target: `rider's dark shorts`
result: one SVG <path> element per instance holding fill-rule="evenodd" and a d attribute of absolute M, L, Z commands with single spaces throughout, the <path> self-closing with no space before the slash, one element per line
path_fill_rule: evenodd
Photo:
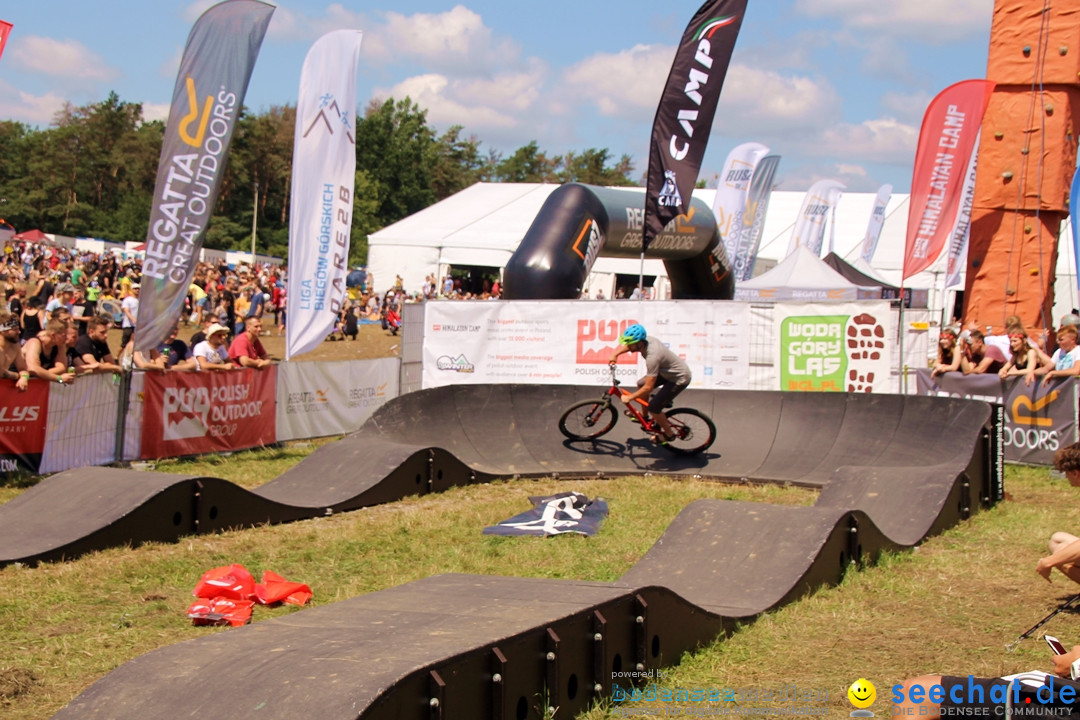
<path fill-rule="evenodd" d="M 672 402 L 675 397 L 689 385 L 685 384 L 680 385 L 658 376 L 656 385 L 650 397 L 648 407 L 649 412 L 662 412 Z"/>

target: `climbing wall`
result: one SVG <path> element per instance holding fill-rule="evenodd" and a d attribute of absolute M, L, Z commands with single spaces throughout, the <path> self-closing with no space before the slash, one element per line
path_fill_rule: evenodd
<path fill-rule="evenodd" d="M 1052 328 L 1053 289 L 1060 227 L 1068 214 L 1069 188 L 1077 157 L 1076 123 L 1080 110 L 1080 5 L 1036 0 L 996 0 L 994 12 L 986 77 L 997 83 L 982 123 L 965 291 L 964 319 L 1001 334 L 1007 317 L 1017 314 L 1029 329 Z"/>

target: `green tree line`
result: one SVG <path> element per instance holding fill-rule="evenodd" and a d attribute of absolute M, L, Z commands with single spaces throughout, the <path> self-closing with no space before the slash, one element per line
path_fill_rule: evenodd
<path fill-rule="evenodd" d="M 141 104 L 124 102 L 113 92 L 104 101 L 80 107 L 65 105 L 48 128 L 39 129 L 14 121 L 0 121 L 0 217 L 20 231 L 34 229 L 63 235 L 95 237 L 119 242 L 144 240 L 165 127 L 162 121 L 144 121 Z M 431 205 L 479 181 L 564 183 L 573 181 L 599 185 L 633 185 L 634 163 L 626 154 L 616 161 L 605 148 L 558 155 L 543 151 L 534 140 L 507 155 L 481 149 L 481 141 L 457 125 L 440 134 L 428 123 L 426 111 L 407 98 L 371 102 L 356 122 L 356 169 L 351 262 L 365 262 L 368 234 Z M 250 249 L 253 222 L 257 229 L 257 252 L 285 258 L 288 246 L 288 226 L 295 106 L 278 106 L 257 114 L 244 110 L 237 127 L 215 210 L 203 245 L 215 249 Z"/>

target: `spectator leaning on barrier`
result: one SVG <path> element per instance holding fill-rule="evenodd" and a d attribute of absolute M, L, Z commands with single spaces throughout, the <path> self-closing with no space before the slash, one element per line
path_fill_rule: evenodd
<path fill-rule="evenodd" d="M 228 355 L 238 367 L 262 369 L 269 366 L 271 362 L 259 338 L 262 331 L 262 322 L 260 318 L 251 317 L 246 320 L 244 331 L 236 336 L 229 348 Z"/>
<path fill-rule="evenodd" d="M 15 316 L 5 313 L 0 313 L 0 368 L 5 378 L 15 380 L 15 387 L 21 392 L 27 389 L 30 377 L 30 373 L 21 350 L 19 335 L 20 331 L 18 320 Z"/>
<path fill-rule="evenodd" d="M 22 348 L 27 367 L 32 376 L 49 381 L 54 381 L 63 384 L 73 382 L 75 374 L 66 368 L 66 354 L 65 338 L 68 325 L 63 321 L 54 319 L 47 322 L 44 330 L 35 337 L 26 341 Z"/>
<path fill-rule="evenodd" d="M 1066 326 L 1057 331 L 1058 348 L 1050 359 L 1034 372 L 1043 376 L 1043 382 L 1056 378 L 1067 377 L 1073 377 L 1080 373 L 1080 350 L 1077 346 L 1078 332 L 1075 326 Z"/>
<path fill-rule="evenodd" d="M 949 326 L 940 330 L 937 353 L 937 360 L 931 373 L 932 376 L 960 370 L 961 353 L 957 346 L 957 331 Z"/>
<path fill-rule="evenodd" d="M 986 344 L 984 334 L 979 330 L 970 330 L 968 340 L 963 346 L 960 361 L 961 371 L 965 374 L 997 374 L 1008 361 L 1003 352 L 995 346 Z"/>
<path fill-rule="evenodd" d="M 207 338 L 194 347 L 193 351 L 196 361 L 196 369 L 202 371 L 213 370 L 230 371 L 237 367 L 230 358 L 226 346 L 226 341 L 229 330 L 224 326 L 215 322 L 207 329 Z"/>
<path fill-rule="evenodd" d="M 108 332 L 112 325 L 112 320 L 108 316 L 96 315 L 89 319 L 86 334 L 79 336 L 74 345 L 75 354 L 82 360 L 85 373 L 121 373 L 122 369 L 113 356 L 108 345 Z"/>

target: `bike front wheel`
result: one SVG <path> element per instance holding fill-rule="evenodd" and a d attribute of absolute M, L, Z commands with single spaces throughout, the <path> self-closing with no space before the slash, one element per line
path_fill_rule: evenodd
<path fill-rule="evenodd" d="M 617 419 L 616 412 L 610 403 L 593 400 L 588 400 L 574 404 L 563 413 L 558 423 L 560 431 L 567 437 L 573 440 L 588 440 L 602 436 L 612 429 Z"/>
<path fill-rule="evenodd" d="M 677 453 L 689 455 L 700 453 L 709 448 L 716 439 L 716 429 L 712 420 L 702 413 L 692 408 L 681 408 L 669 411 L 666 416 L 675 432 L 676 438 L 665 444 L 667 448 Z"/>

